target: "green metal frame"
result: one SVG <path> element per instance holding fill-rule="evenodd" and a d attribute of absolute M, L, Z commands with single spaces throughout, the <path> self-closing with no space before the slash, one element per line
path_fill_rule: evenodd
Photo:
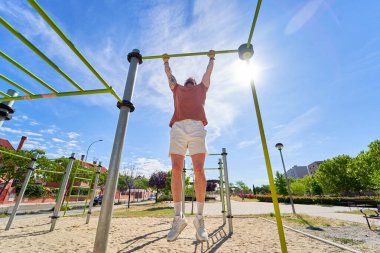
<path fill-rule="evenodd" d="M 95 170 L 93 170 L 80 166 L 82 165 L 77 165 L 74 170 L 73 176 L 68 194 L 66 198 L 66 203 L 64 209 L 64 216 L 66 215 L 71 197 L 84 197 L 85 201 L 83 207 L 83 215 L 85 212 L 87 203 L 90 198 L 91 192 L 91 188 L 94 182 L 96 173 L 96 168 L 95 166 Z M 76 188 L 79 189 L 88 189 L 87 195 L 72 195 L 72 190 Z M 84 187 L 80 186 L 75 186 L 76 182 L 81 182 L 79 183 L 85 182 L 89 185 Z M 77 175 L 79 174 L 80 176 Z M 90 177 L 85 177 L 88 176 Z"/>

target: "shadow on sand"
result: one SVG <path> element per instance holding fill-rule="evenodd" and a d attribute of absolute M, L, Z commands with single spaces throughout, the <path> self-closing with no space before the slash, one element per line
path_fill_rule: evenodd
<path fill-rule="evenodd" d="M 207 252 L 212 253 L 217 251 L 222 245 L 225 242 L 232 236 L 228 234 L 227 234 L 224 229 L 224 225 L 222 225 L 215 230 L 211 233 L 209 235 L 208 241 L 204 242 L 202 242 L 194 241 L 195 248 L 194 253 L 199 252 L 203 253 Z"/>

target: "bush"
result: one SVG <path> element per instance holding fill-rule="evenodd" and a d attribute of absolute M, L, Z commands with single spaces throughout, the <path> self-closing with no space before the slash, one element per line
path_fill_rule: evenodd
<path fill-rule="evenodd" d="M 45 189 L 42 185 L 38 184 L 27 185 L 24 195 L 26 197 L 33 197 L 37 198 L 39 197 L 43 197 L 47 195 L 46 193 L 47 193 Z M 16 192 L 18 195 L 21 189 L 21 185 L 17 185 L 16 188 Z"/>

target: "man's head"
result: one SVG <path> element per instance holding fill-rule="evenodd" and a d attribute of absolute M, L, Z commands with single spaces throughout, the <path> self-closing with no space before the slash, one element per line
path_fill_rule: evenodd
<path fill-rule="evenodd" d="M 186 79 L 186 82 L 185 80 L 184 86 L 195 86 L 196 84 L 196 82 L 194 78 L 192 77 L 188 77 L 190 78 Z"/>

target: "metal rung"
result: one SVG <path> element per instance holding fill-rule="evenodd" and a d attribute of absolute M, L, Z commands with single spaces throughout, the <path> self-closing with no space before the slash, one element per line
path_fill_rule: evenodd
<path fill-rule="evenodd" d="M 89 169 L 81 168 L 77 168 L 77 170 L 85 171 L 86 172 L 94 173 L 96 172 Z"/>
<path fill-rule="evenodd" d="M 38 169 L 33 170 L 36 172 L 36 171 L 41 172 L 46 172 L 56 174 L 64 174 L 64 172 L 54 171 L 46 170 Z"/>
<path fill-rule="evenodd" d="M 87 181 L 92 181 L 92 179 L 85 178 L 79 177 L 74 177 L 75 179 L 79 179 Z"/>
<path fill-rule="evenodd" d="M 88 187 L 76 186 L 72 186 L 72 188 L 79 188 L 84 189 L 88 189 L 91 187 L 86 186 Z"/>
<path fill-rule="evenodd" d="M 68 197 L 83 197 L 87 198 L 89 196 L 87 195 L 71 195 Z"/>

